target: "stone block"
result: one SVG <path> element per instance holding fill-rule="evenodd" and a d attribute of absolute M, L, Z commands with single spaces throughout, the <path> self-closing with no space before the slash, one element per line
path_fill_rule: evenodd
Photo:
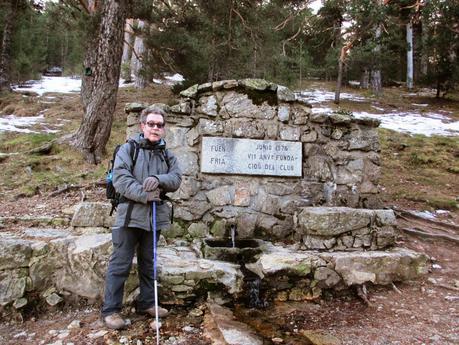
<path fill-rule="evenodd" d="M 114 221 L 114 217 L 110 216 L 111 204 L 107 202 L 81 202 L 76 208 L 75 213 L 73 217 L 71 222 L 71 226 L 76 227 L 104 227 L 108 228 L 111 227 Z"/>
<path fill-rule="evenodd" d="M 23 267 L 28 267 L 33 251 L 32 246 L 33 242 L 31 241 L 14 238 L 0 238 L 0 270 L 11 269 L 15 269 Z"/>
<path fill-rule="evenodd" d="M 221 186 L 223 187 L 219 187 L 207 192 L 206 195 L 209 201 L 213 206 L 217 206 L 230 205 L 234 203 L 235 199 L 235 187 L 233 186 Z"/>
<path fill-rule="evenodd" d="M 199 170 L 198 161 L 198 157 L 196 153 L 192 151 L 186 150 L 182 148 L 177 148 L 172 150 L 177 159 L 180 164 L 180 167 L 184 175 L 196 175 Z"/>
<path fill-rule="evenodd" d="M 366 227 L 371 224 L 373 214 L 370 210 L 346 208 L 347 207 L 305 207 L 307 208 L 302 208 L 298 216 L 298 223 L 303 234 L 326 236 L 333 236 L 354 230 Z"/>
<path fill-rule="evenodd" d="M 197 223 L 192 223 L 188 228 L 187 233 L 193 238 L 203 238 L 207 237 L 208 233 L 208 227 L 203 223 L 199 223 L 201 222 Z"/>
<path fill-rule="evenodd" d="M 167 148 L 170 149 L 179 148 L 183 147 L 187 145 L 187 133 L 190 132 L 188 128 L 172 126 L 168 126 L 165 139 L 167 143 Z"/>
<path fill-rule="evenodd" d="M 288 88 L 284 86 L 278 85 L 276 93 L 277 94 L 277 98 L 279 102 L 294 102 L 296 99 L 294 92 L 293 92 Z"/>
<path fill-rule="evenodd" d="M 290 110 L 288 105 L 279 105 L 278 110 L 278 120 L 282 122 L 288 122 L 290 118 Z"/>
<path fill-rule="evenodd" d="M 198 90 L 198 84 L 195 84 L 187 89 L 180 92 L 180 96 L 187 98 L 194 98 L 197 96 Z"/>
<path fill-rule="evenodd" d="M 197 113 L 201 113 L 210 116 L 217 116 L 218 112 L 218 105 L 216 97 L 213 95 L 212 95 L 205 97 L 201 97 L 199 100 L 199 105 L 196 110 Z"/>
<path fill-rule="evenodd" d="M 282 140 L 293 141 L 297 141 L 300 139 L 301 131 L 299 127 L 285 126 L 281 126 L 279 129 L 280 137 Z"/>
<path fill-rule="evenodd" d="M 14 302 L 17 299 L 21 298 L 24 294 L 26 289 L 27 277 L 27 268 L 19 268 L 17 269 L 9 269 L 0 271 L 0 306 L 5 306 L 10 303 Z"/>

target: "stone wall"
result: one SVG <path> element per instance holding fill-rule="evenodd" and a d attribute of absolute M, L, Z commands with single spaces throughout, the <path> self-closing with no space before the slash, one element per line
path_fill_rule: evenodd
<path fill-rule="evenodd" d="M 285 87 L 257 79 L 231 80 L 195 85 L 182 92 L 180 102 L 173 106 L 159 105 L 169 112 L 166 141 L 168 146 L 177 155 L 184 173 L 181 189 L 170 196 L 174 199 L 176 224 L 168 236 L 219 237 L 228 235 L 229 224 L 236 224 L 239 237 L 255 237 L 265 239 L 292 239 L 295 232 L 295 219 L 302 206 L 343 206 L 355 208 L 375 208 L 380 206 L 378 196 L 378 180 L 380 172 L 379 145 L 376 129 L 379 123 L 371 119 L 357 119 L 345 114 L 312 114 L 310 105 L 296 100 L 295 94 Z M 302 177 L 290 177 L 242 175 L 227 175 L 202 173 L 200 169 L 202 140 L 204 136 L 289 141 L 302 143 Z M 133 103 L 126 105 L 128 116 L 127 136 L 138 131 L 139 112 L 149 105 Z"/>

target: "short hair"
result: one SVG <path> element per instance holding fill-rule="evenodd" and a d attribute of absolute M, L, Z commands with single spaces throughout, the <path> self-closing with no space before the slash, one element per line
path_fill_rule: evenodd
<path fill-rule="evenodd" d="M 141 123 L 145 123 L 148 116 L 148 115 L 153 114 L 159 115 L 163 117 L 163 122 L 165 122 L 166 118 L 166 112 L 161 108 L 157 106 L 154 106 L 146 108 L 141 112 L 140 117 L 140 121 Z"/>

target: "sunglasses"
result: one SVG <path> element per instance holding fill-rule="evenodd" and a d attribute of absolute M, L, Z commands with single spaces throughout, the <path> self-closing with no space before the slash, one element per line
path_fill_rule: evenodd
<path fill-rule="evenodd" d="M 155 128 L 155 127 L 159 129 L 161 129 L 165 127 L 165 124 L 163 123 L 152 122 L 150 121 L 151 122 L 146 122 L 146 125 L 150 128 Z"/>

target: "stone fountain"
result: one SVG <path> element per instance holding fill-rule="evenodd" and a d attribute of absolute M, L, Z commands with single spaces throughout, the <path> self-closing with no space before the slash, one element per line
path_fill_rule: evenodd
<path fill-rule="evenodd" d="M 430 265 L 428 257 L 410 250 L 396 247 L 396 220 L 393 210 L 383 209 L 377 192 L 380 169 L 379 144 L 377 130 L 378 122 L 372 119 L 356 119 L 347 114 L 314 114 L 309 104 L 299 101 L 288 88 L 258 79 L 227 80 L 193 86 L 182 92 L 180 102 L 173 106 L 161 105 L 169 114 L 166 142 L 180 161 L 184 175 L 181 188 L 170 196 L 174 205 L 175 221 L 169 231 L 165 231 L 159 250 L 161 301 L 170 304 L 187 304 L 204 297 L 221 304 L 244 296 L 247 272 L 259 279 L 267 300 L 298 301 L 317 299 L 327 290 L 339 290 L 371 284 L 389 284 L 393 282 L 414 279 L 428 272 Z M 51 304 L 72 295 L 86 298 L 91 301 L 100 301 L 106 267 L 111 250 L 109 203 L 82 203 L 75 208 L 69 229 L 40 233 L 34 232 L 12 235 L 5 231 L 0 239 L 0 304 L 5 307 L 26 305 L 30 296 L 39 296 Z M 150 104 L 126 104 L 128 137 L 137 131 L 139 113 Z M 126 301 L 132 300 L 137 291 L 136 280 L 130 279 L 126 287 Z M 237 231 L 233 249 L 231 237 L 232 229 Z"/>

